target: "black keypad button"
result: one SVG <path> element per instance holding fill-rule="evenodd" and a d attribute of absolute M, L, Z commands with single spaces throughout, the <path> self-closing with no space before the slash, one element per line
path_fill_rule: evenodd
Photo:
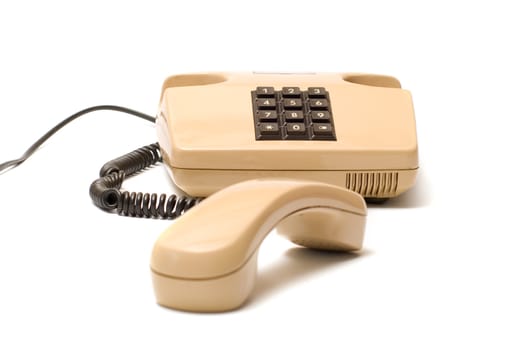
<path fill-rule="evenodd" d="M 274 87 L 270 87 L 265 86 L 261 87 L 257 87 L 256 90 L 256 96 L 259 97 L 274 97 L 275 95 L 275 91 Z"/>
<path fill-rule="evenodd" d="M 282 90 L 282 95 L 285 97 L 300 97 L 301 95 L 301 91 L 299 87 L 283 87 Z"/>
<path fill-rule="evenodd" d="M 277 123 L 261 123 L 259 126 L 259 130 L 261 135 L 279 135 L 279 127 Z"/>
<path fill-rule="evenodd" d="M 302 100 L 300 99 L 288 99 L 288 98 L 283 100 L 283 107 L 286 109 L 302 109 L 303 105 Z"/>
<path fill-rule="evenodd" d="M 258 109 L 275 109 L 276 105 L 276 100 L 272 98 L 265 98 L 263 99 L 257 99 L 256 101 L 256 105 Z"/>
<path fill-rule="evenodd" d="M 277 112 L 273 110 L 262 110 L 257 112 L 257 117 L 259 122 L 273 122 L 277 121 Z"/>
<path fill-rule="evenodd" d="M 312 126 L 313 131 L 314 135 L 319 135 L 323 136 L 328 135 L 332 135 L 332 127 L 330 124 L 322 123 L 324 124 L 318 123 L 314 123 Z"/>
<path fill-rule="evenodd" d="M 313 99 L 309 100 L 309 107 L 312 109 L 325 109 L 328 107 L 328 103 L 327 99 Z"/>
<path fill-rule="evenodd" d="M 326 95 L 327 94 L 325 88 L 321 87 L 311 87 L 307 89 L 308 95 L 308 96 L 312 98 L 324 98 Z"/>
<path fill-rule="evenodd" d="M 303 122 L 304 118 L 304 115 L 302 111 L 285 111 L 284 114 L 285 119 L 288 123 L 289 121 L 296 122 Z"/>
<path fill-rule="evenodd" d="M 311 119 L 314 122 L 330 122 L 331 118 L 331 116 L 329 112 L 320 110 L 321 111 L 313 111 L 310 113 Z"/>
<path fill-rule="evenodd" d="M 306 128 L 304 123 L 287 123 L 286 127 L 287 133 L 287 134 L 292 135 L 304 135 L 306 132 Z"/>

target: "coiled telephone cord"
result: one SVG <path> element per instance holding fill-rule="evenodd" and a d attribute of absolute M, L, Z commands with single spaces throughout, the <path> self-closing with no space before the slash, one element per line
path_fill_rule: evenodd
<path fill-rule="evenodd" d="M 104 210 L 126 216 L 152 218 L 173 219 L 183 214 L 189 209 L 197 204 L 202 199 L 198 198 L 162 194 L 122 191 L 121 187 L 125 179 L 162 161 L 159 144 L 155 143 L 138 149 L 106 163 L 100 170 L 100 178 L 94 181 L 90 187 L 90 195 L 95 205 Z M 20 158 L 5 162 L 0 164 L 0 175 L 18 166 L 28 159 L 41 145 L 62 128 L 79 117 L 92 112 L 103 110 L 110 110 L 130 114 L 154 123 L 155 117 L 124 107 L 112 105 L 100 105 L 84 109 L 63 120 L 32 144 Z"/>
<path fill-rule="evenodd" d="M 155 144 L 147 145 L 106 163 L 100 170 L 100 178 L 94 181 L 90 187 L 90 195 L 94 203 L 100 208 L 107 211 L 115 211 L 120 215 L 136 217 L 171 219 L 175 218 L 183 214 L 198 203 L 200 199 L 197 198 L 163 194 L 159 195 L 154 193 L 130 192 L 120 190 L 122 184 L 126 177 L 133 175 L 157 163 L 162 161 L 159 144 Z"/>

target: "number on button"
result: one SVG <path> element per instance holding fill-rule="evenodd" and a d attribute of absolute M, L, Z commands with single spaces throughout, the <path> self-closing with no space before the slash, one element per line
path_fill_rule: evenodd
<path fill-rule="evenodd" d="M 285 114 L 284 114 L 287 121 L 300 121 L 304 119 L 303 112 L 299 111 L 285 111 Z"/>
<path fill-rule="evenodd" d="M 311 115 L 313 120 L 314 121 L 318 121 L 325 122 L 330 121 L 330 116 L 329 112 L 323 111 L 319 111 L 315 112 L 313 111 Z"/>

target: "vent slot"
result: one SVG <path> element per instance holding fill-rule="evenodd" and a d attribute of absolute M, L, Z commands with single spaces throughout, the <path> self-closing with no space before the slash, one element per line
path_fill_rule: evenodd
<path fill-rule="evenodd" d="M 350 173 L 346 173 L 345 185 L 347 189 L 351 190 L 360 194 L 364 197 L 387 197 L 394 196 L 396 193 L 398 185 L 398 172 L 354 172 Z"/>

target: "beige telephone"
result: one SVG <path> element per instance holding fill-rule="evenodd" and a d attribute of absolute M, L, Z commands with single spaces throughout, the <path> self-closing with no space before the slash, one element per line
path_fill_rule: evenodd
<path fill-rule="evenodd" d="M 254 286 L 258 247 L 273 228 L 297 244 L 316 249 L 351 251 L 361 249 L 365 225 L 366 207 L 364 199 L 380 201 L 401 194 L 413 185 L 418 167 L 416 130 L 411 96 L 393 77 L 364 74 L 322 74 L 214 73 L 172 76 L 164 82 L 157 118 L 123 107 L 110 105 L 94 106 L 78 112 L 58 124 L 38 140 L 19 158 L 0 164 L 0 174 L 23 163 L 55 132 L 82 115 L 99 110 L 111 110 L 131 114 L 157 124 L 159 143 L 146 146 L 106 163 L 100 171 L 100 178 L 91 184 L 90 193 L 93 202 L 102 209 L 136 217 L 175 218 L 181 216 L 161 236 L 153 249 L 151 267 L 157 303 L 168 307 L 192 311 L 224 311 L 239 307 L 246 300 Z M 185 194 L 168 196 L 120 190 L 124 179 L 162 160 L 166 166 L 175 184 Z"/>
<path fill-rule="evenodd" d="M 254 285 L 258 247 L 266 235 L 274 228 L 297 244 L 312 248 L 348 251 L 361 249 L 365 224 L 366 207 L 362 196 L 369 199 L 385 199 L 399 195 L 413 185 L 418 167 L 416 130 L 411 96 L 393 77 L 361 74 L 276 74 L 258 73 L 246 74 L 217 73 L 172 76 L 164 83 L 157 123 L 158 136 L 163 160 L 175 184 L 190 196 L 199 197 L 211 196 L 179 219 L 161 235 L 153 250 L 151 266 L 157 301 L 164 306 L 191 311 L 224 311 L 239 307 L 247 298 Z"/>

